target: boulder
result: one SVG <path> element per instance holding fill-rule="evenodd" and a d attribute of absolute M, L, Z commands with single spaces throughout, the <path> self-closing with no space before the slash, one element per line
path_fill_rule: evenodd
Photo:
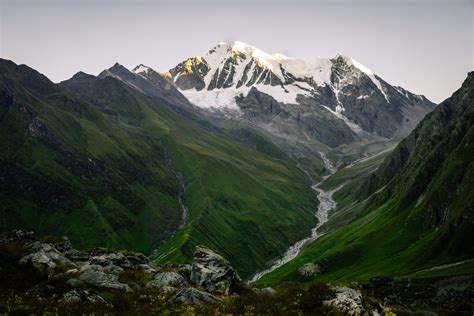
<path fill-rule="evenodd" d="M 19 260 L 19 264 L 24 265 L 29 265 L 31 266 L 40 272 L 45 272 L 49 271 L 53 269 L 57 266 L 68 266 L 75 267 L 74 263 L 70 260 L 62 255 L 53 245 L 49 244 L 45 244 L 38 242 L 33 242 L 29 247 L 29 249 L 34 252 L 25 256 Z"/>
<path fill-rule="evenodd" d="M 182 305 L 180 304 L 189 305 L 199 305 L 203 303 L 212 302 L 218 300 L 213 295 L 199 290 L 191 287 L 187 287 L 189 288 L 184 288 L 179 290 L 173 295 L 168 299 L 168 304 L 173 305 Z"/>
<path fill-rule="evenodd" d="M 269 287 L 265 287 L 263 288 L 252 288 L 252 291 L 258 295 L 272 295 L 276 292 L 275 291 L 273 288 Z"/>
<path fill-rule="evenodd" d="M 145 285 L 148 287 L 154 287 L 158 288 L 169 287 L 178 287 L 178 288 L 187 286 L 188 284 L 186 280 L 183 276 L 178 273 L 174 272 L 158 272 L 154 277 L 154 279 L 150 281 Z"/>
<path fill-rule="evenodd" d="M 27 265 L 31 266 L 35 269 L 40 272 L 45 273 L 55 268 L 56 267 L 56 263 L 44 252 L 36 252 L 25 256 L 19 260 L 19 264 L 22 265 Z"/>
<path fill-rule="evenodd" d="M 85 252 L 74 249 L 73 249 L 66 251 L 64 254 L 64 256 L 72 261 L 77 262 L 85 262 L 89 260 L 89 254 Z"/>
<path fill-rule="evenodd" d="M 132 291 L 130 287 L 126 284 L 119 282 L 119 278 L 118 275 L 104 272 L 102 267 L 95 265 L 87 265 L 81 268 L 79 279 L 80 280 L 90 285 L 103 288 L 109 289 L 122 290 L 128 292 Z"/>
<path fill-rule="evenodd" d="M 194 253 L 191 275 L 190 279 L 193 284 L 213 294 L 222 294 L 226 295 L 233 294 L 238 292 L 242 281 L 237 272 L 232 267 L 229 262 L 222 257 L 211 250 L 203 246 L 197 246 Z"/>
<path fill-rule="evenodd" d="M 336 298 L 324 302 L 324 306 L 325 305 L 332 308 L 338 313 L 346 315 L 362 315 L 365 311 L 365 310 L 362 304 L 362 294 L 358 291 L 351 288 L 345 287 L 335 287 Z"/>
<path fill-rule="evenodd" d="M 306 263 L 299 268 L 298 271 L 301 276 L 308 277 L 315 276 L 321 273 L 321 268 L 319 264 L 311 263 Z"/>

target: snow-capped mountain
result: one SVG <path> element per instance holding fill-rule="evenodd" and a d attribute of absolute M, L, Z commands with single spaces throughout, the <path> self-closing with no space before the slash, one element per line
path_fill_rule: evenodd
<path fill-rule="evenodd" d="M 435 106 L 424 97 L 390 85 L 368 68 L 347 56 L 337 55 L 333 58 L 314 58 L 304 59 L 292 58 L 279 54 L 268 54 L 250 45 L 240 42 L 235 42 L 231 44 L 220 43 L 213 48 L 203 57 L 198 56 L 188 59 L 163 74 L 169 80 L 174 83 L 185 96 L 196 106 L 216 112 L 224 112 L 228 115 L 254 120 L 264 119 L 266 105 L 255 99 L 255 94 L 265 94 L 275 101 L 273 108 L 278 108 L 277 112 L 295 118 L 310 117 L 312 112 L 320 112 L 318 116 L 329 116 L 343 122 L 351 131 L 342 131 L 349 139 L 365 133 L 387 137 L 402 136 L 407 134 L 425 114 Z M 328 139 L 312 135 L 326 143 Z M 335 146 L 341 142 L 331 142 Z M 269 114 L 275 116 L 274 110 Z"/>
<path fill-rule="evenodd" d="M 140 64 L 131 71 L 118 64 L 102 72 L 98 78 L 112 76 L 124 82 L 131 87 L 152 97 L 163 99 L 170 108 L 175 109 L 187 116 L 199 117 L 198 122 L 210 120 L 233 133 L 235 128 L 254 129 L 270 138 L 275 145 L 297 159 L 318 157 L 321 152 L 347 158 L 347 151 L 352 153 L 352 160 L 367 154 L 367 146 L 380 149 L 407 135 L 424 116 L 436 106 L 423 96 L 414 94 L 400 87 L 393 87 L 368 68 L 347 56 L 337 55 L 333 58 L 312 58 L 304 59 L 292 58 L 279 54 L 268 54 L 252 46 L 239 42 L 233 44 L 219 43 L 205 55 L 189 58 L 166 72 L 160 73 L 147 66 Z M 258 141 L 250 139 L 247 132 L 236 132 L 235 137 L 254 146 Z"/>

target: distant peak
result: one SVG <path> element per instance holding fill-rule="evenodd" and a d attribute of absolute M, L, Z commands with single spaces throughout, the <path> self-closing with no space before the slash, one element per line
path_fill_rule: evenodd
<path fill-rule="evenodd" d="M 151 70 L 152 70 L 151 68 L 142 64 L 141 64 L 137 66 L 131 71 L 136 74 L 142 73 L 146 73 Z"/>
<path fill-rule="evenodd" d="M 77 80 L 86 80 L 95 79 L 96 77 L 92 75 L 86 73 L 82 71 L 80 71 L 73 75 L 74 76 L 70 79 Z"/>
<path fill-rule="evenodd" d="M 360 63 L 351 57 L 349 56 L 338 53 L 334 58 L 335 59 L 343 59 L 349 66 L 353 66 L 358 69 L 364 73 L 368 75 L 374 75 L 374 73 L 372 70 L 365 66 Z"/>
<path fill-rule="evenodd" d="M 109 70 L 123 70 L 130 71 L 127 68 L 120 64 L 121 63 L 116 62 L 113 66 L 108 69 Z"/>

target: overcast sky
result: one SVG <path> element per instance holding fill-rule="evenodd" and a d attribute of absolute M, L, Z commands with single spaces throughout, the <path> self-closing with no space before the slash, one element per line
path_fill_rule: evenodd
<path fill-rule="evenodd" d="M 24 63 L 38 70 L 56 82 L 67 79 L 79 71 L 96 74 L 118 62 L 130 69 L 141 63 L 160 71 L 167 70 L 190 56 L 203 55 L 218 42 L 243 41 L 269 53 L 279 52 L 291 57 L 332 57 L 338 53 L 349 55 L 372 70 L 391 84 L 399 85 L 413 92 L 425 95 L 434 102 L 441 102 L 460 86 L 468 71 L 474 70 L 474 0 L 364 1 L 244 0 L 164 1 L 44 1 L 0 0 L 0 56 L 18 63 Z"/>

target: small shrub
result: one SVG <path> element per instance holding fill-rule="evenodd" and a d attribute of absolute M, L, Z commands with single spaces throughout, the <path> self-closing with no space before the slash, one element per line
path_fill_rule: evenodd
<path fill-rule="evenodd" d="M 44 243 L 51 244 L 55 244 L 60 243 L 64 241 L 65 241 L 65 239 L 64 237 L 60 237 L 51 235 L 46 235 L 40 240 Z"/>
<path fill-rule="evenodd" d="M 123 283 L 130 284 L 144 284 L 152 280 L 153 277 L 152 274 L 146 272 L 140 269 L 130 269 L 123 271 L 119 276 L 119 281 Z"/>

